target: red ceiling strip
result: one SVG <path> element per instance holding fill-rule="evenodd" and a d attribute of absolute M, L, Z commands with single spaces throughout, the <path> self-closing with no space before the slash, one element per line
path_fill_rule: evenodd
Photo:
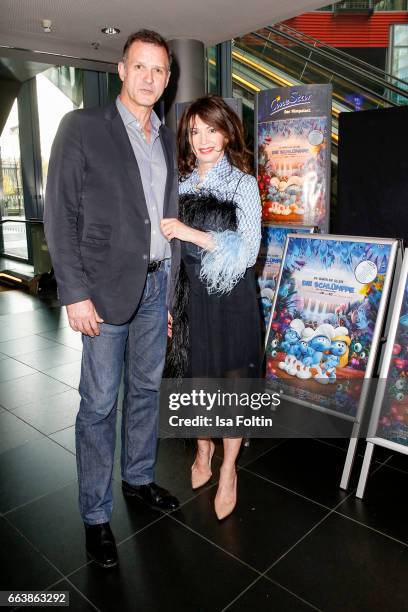
<path fill-rule="evenodd" d="M 336 47 L 388 47 L 390 26 L 399 23 L 408 23 L 408 12 L 377 12 L 370 16 L 357 14 L 339 15 L 317 11 L 303 14 L 285 22 L 291 27 L 320 40 L 326 44 Z"/>

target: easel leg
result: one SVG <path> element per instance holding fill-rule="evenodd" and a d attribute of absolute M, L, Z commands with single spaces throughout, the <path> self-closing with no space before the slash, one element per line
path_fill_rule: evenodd
<path fill-rule="evenodd" d="M 367 479 L 372 457 L 374 446 L 374 444 L 370 442 L 367 442 L 365 453 L 359 480 L 356 495 L 358 498 L 362 499 L 364 494 Z"/>
<path fill-rule="evenodd" d="M 347 490 L 350 476 L 353 465 L 354 459 L 358 438 L 356 437 L 351 437 L 349 444 L 346 458 L 345 462 L 342 476 L 340 484 L 340 488 Z"/>

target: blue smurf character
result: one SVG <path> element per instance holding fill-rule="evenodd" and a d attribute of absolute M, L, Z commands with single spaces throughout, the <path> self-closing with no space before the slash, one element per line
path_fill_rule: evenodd
<path fill-rule="evenodd" d="M 334 353 L 330 353 L 324 357 L 324 361 L 320 365 L 318 369 L 318 373 L 314 377 L 317 381 L 322 384 L 326 384 L 329 382 L 336 382 L 336 368 L 339 364 L 339 356 Z"/>
<path fill-rule="evenodd" d="M 324 357 L 322 362 L 315 377 L 318 382 L 324 384 L 336 382 L 336 367 L 344 367 L 347 365 L 349 357 L 349 347 L 351 343 L 347 328 L 343 327 L 339 327 L 334 330 L 334 337 L 333 337 L 330 349 L 330 353 Z"/>
<path fill-rule="evenodd" d="M 274 296 L 274 290 L 269 287 L 265 287 L 261 290 L 260 297 L 263 317 L 265 322 L 265 326 L 267 326 L 271 312 L 272 305 Z"/>
<path fill-rule="evenodd" d="M 357 309 L 352 312 L 351 316 L 351 320 L 353 324 L 358 328 L 356 329 L 362 330 L 366 329 L 369 325 L 369 323 L 366 312 L 366 306 L 363 302 Z"/>
<path fill-rule="evenodd" d="M 306 327 L 302 330 L 299 345 L 298 354 L 296 362 L 293 363 L 290 369 L 287 370 L 288 374 L 293 375 L 297 375 L 298 369 L 302 367 L 305 359 L 313 354 L 313 350 L 309 346 L 309 341 L 314 333 L 314 328 Z"/>
<path fill-rule="evenodd" d="M 301 334 L 305 327 L 303 321 L 300 319 L 293 319 L 290 323 L 288 328 L 285 332 L 283 341 L 281 347 L 286 354 L 285 361 L 279 362 L 278 366 L 281 369 L 287 371 L 293 367 L 297 360 L 299 353 L 299 346 Z"/>
<path fill-rule="evenodd" d="M 318 367 L 321 362 L 326 351 L 330 349 L 332 340 L 334 336 L 334 327 L 330 324 L 325 323 L 317 327 L 309 341 L 308 348 L 311 349 L 309 354 L 303 361 L 303 365 L 296 373 L 297 377 L 303 379 L 308 379 L 312 377 L 310 369 Z"/>

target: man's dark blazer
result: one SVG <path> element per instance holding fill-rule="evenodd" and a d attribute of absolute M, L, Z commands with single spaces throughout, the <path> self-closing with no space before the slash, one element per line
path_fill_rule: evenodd
<path fill-rule="evenodd" d="M 138 165 L 125 126 L 114 102 L 106 107 L 71 111 L 63 118 L 53 144 L 48 172 L 44 220 L 46 237 L 56 276 L 60 301 L 65 305 L 91 298 L 98 313 L 107 323 L 122 324 L 129 320 L 138 307 L 146 279 L 150 248 L 150 221 Z M 163 217 L 178 217 L 178 189 L 174 134 L 162 124 L 159 133 L 167 165 L 167 177 L 165 189 Z M 170 303 L 179 261 L 179 241 L 172 240 L 172 270 L 168 293 L 168 304 Z"/>

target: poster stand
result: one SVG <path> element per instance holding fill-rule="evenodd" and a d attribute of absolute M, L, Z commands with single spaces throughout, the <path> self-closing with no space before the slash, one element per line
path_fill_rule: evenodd
<path fill-rule="evenodd" d="M 397 293 L 402 270 L 404 251 L 403 239 L 398 240 L 398 247 L 394 273 L 390 297 L 388 307 L 383 337 L 381 339 L 381 350 L 378 361 L 377 373 L 380 374 L 384 356 L 386 344 L 389 334 L 391 324 L 394 314 Z"/>
<path fill-rule="evenodd" d="M 378 430 L 382 409 L 385 402 L 387 390 L 389 394 L 391 382 L 389 374 L 394 357 L 394 347 L 400 327 L 400 320 L 402 312 L 404 300 L 406 296 L 408 275 L 408 250 L 405 250 L 401 268 L 399 278 L 395 274 L 395 287 L 397 287 L 395 295 L 395 301 L 390 310 L 388 335 L 381 364 L 379 384 L 377 389 L 370 421 L 365 452 L 359 480 L 356 492 L 356 496 L 361 499 L 363 498 L 368 476 L 370 466 L 375 445 L 376 445 L 408 455 L 408 446 L 398 442 L 382 437 L 378 434 Z"/>
<path fill-rule="evenodd" d="M 403 252 L 402 241 L 398 241 L 398 247 L 396 255 L 395 269 L 391 289 L 384 329 L 384 335 L 380 340 L 377 353 L 377 357 L 379 364 L 378 372 L 381 371 L 385 350 L 385 341 L 388 335 L 393 315 L 398 287 L 398 279 L 400 278 L 402 263 L 402 254 Z M 357 418 L 352 430 L 345 463 L 340 485 L 340 488 L 347 490 L 356 450 L 358 442 L 358 437 L 361 425 L 361 419 L 363 415 L 362 412 Z M 364 406 L 367 400 L 368 388 L 364 389 L 364 398 L 361 405 Z M 372 449 L 368 465 L 369 468 L 372 454 Z M 368 385 L 371 384 L 369 380 Z"/>
<path fill-rule="evenodd" d="M 363 392 L 359 404 L 358 412 L 352 429 L 343 470 L 340 483 L 340 488 L 344 490 L 348 489 L 349 482 L 352 469 L 354 462 L 358 441 L 358 437 L 361 426 L 361 422 L 364 412 L 367 400 L 369 389 L 370 380 L 366 380 L 367 384 L 363 384 Z"/>
<path fill-rule="evenodd" d="M 280 385 L 283 389 L 282 396 L 290 401 L 353 423 L 352 431 L 340 485 L 343 490 L 347 488 L 355 455 L 358 435 L 369 391 L 369 384 L 373 374 L 390 294 L 398 244 L 397 240 L 364 237 L 321 235 L 300 236 L 295 234 L 288 234 L 272 310 L 275 318 L 270 320 L 267 338 L 267 355 L 270 374 L 270 385 Z M 327 379 L 323 381 L 321 399 L 315 399 L 320 380 L 296 380 L 304 378 L 301 365 L 285 367 L 282 355 L 289 354 L 284 347 L 285 330 L 290 327 L 289 322 L 296 317 L 299 328 L 312 325 L 315 337 L 320 329 L 331 327 L 336 331 L 343 328 L 337 321 L 334 309 L 337 304 L 346 302 L 346 324 L 350 329 L 344 331 L 344 335 L 350 334 L 346 341 L 359 337 L 358 326 L 352 323 L 361 303 L 365 304 L 372 292 L 379 293 L 376 304 L 370 315 L 369 353 L 364 365 L 353 366 L 351 362 L 346 366 L 337 366 L 343 379 L 350 387 L 346 401 L 346 409 L 339 409 L 335 392 L 329 392 L 336 387 L 329 384 Z M 278 303 L 281 287 L 291 286 L 296 304 L 295 315 L 282 314 L 282 304 Z M 382 264 L 370 279 L 362 280 L 357 276 L 357 267 L 363 263 L 363 268 L 368 270 L 373 263 L 367 253 L 381 253 Z M 342 245 L 342 253 L 337 256 L 332 264 L 335 277 L 326 261 L 324 267 L 320 266 L 320 252 L 326 253 Z M 352 272 L 349 264 L 344 264 L 344 282 L 340 270 L 348 247 L 353 255 Z M 307 255 L 314 241 L 319 259 L 309 261 Z M 338 278 L 340 284 L 339 295 L 332 291 L 331 278 Z M 324 363 L 325 357 L 316 365 L 317 371 Z M 318 379 L 322 375 L 314 373 L 311 379 Z M 304 304 L 305 311 L 299 311 L 299 304 Z M 354 258 L 354 253 L 358 253 L 362 260 Z M 363 286 L 368 293 L 361 293 Z M 299 253 L 303 248 L 303 260 Z M 349 295 L 347 284 L 351 285 Z M 277 348 L 271 352 L 271 347 Z"/>

